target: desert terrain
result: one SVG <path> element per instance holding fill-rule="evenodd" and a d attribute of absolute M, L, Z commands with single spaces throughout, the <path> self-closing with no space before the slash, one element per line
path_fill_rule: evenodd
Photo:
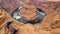
<path fill-rule="evenodd" d="M 7 33 L 10 34 L 10 32 L 8 33 L 7 29 L 6 28 L 6 24 L 7 22 L 12 20 L 14 22 L 9 26 L 11 26 L 16 30 L 18 31 L 14 34 L 60 34 L 60 2 L 54 2 L 48 1 L 34 0 L 0 0 L 0 34 L 7 34 Z M 11 13 L 19 6 L 20 6 L 23 1 L 24 3 L 25 1 L 24 6 L 28 6 L 29 8 L 29 5 L 32 5 L 35 7 L 42 9 L 46 14 L 46 15 L 42 21 L 41 23 L 32 24 L 26 23 L 28 24 L 25 24 L 16 20 L 11 17 Z M 26 2 L 28 5 L 25 4 Z M 1 8 L 2 6 L 2 10 Z M 27 18 L 29 18 L 28 16 Z M 3 8 L 4 8 L 4 9 L 3 10 Z M 28 12 L 27 11 L 27 13 L 28 13 Z M 30 13 L 30 12 L 29 11 L 29 13 Z M 5 33 L 3 33 L 3 32 L 4 32 Z"/>

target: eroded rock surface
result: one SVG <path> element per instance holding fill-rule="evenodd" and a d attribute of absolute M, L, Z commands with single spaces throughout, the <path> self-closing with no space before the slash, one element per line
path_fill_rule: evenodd
<path fill-rule="evenodd" d="M 15 28 L 17 31 L 16 34 L 60 34 L 60 12 L 59 12 L 60 11 L 60 2 L 42 2 L 40 0 L 0 0 L 0 7 L 3 7 L 6 11 L 3 11 L 4 14 L 6 14 L 5 16 L 7 16 L 5 17 L 6 18 L 6 22 L 10 20 L 13 20 L 13 23 L 11 25 L 13 28 Z M 35 6 L 35 7 L 41 8 L 47 15 L 44 18 L 42 22 L 42 23 L 38 23 L 34 25 L 33 24 L 21 24 L 21 22 L 18 22 L 17 20 L 13 19 L 8 13 L 10 13 L 15 10 L 17 7 L 21 5 L 21 2 L 27 2 L 28 4 Z M 5 28 L 6 26 L 4 26 L 2 25 L 3 28 L 0 30 L 0 34 L 5 34 L 6 33 L 6 31 L 9 32 L 6 30 L 6 28 Z M 2 16 L 0 15 L 0 18 L 3 16 L 4 19 L 4 15 L 2 14 Z M 0 10 L 0 13 L 1 13 L 1 10 Z M 5 22 L 2 22 L 2 23 L 5 23 Z M 4 33 L 2 33 L 3 31 Z M 7 13 L 7 12 L 9 12 Z M 0 19 L 1 20 L 1 19 Z M 3 20 L 2 20 L 3 21 Z M 4 24 L 5 25 L 5 24 Z"/>

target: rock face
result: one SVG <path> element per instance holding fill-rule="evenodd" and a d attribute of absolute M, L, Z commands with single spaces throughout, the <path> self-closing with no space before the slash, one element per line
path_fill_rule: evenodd
<path fill-rule="evenodd" d="M 29 4 L 26 2 L 22 2 L 23 6 L 23 7 L 19 12 L 19 14 L 27 20 L 32 20 L 36 18 L 35 16 L 37 15 L 36 12 L 36 7 L 34 7 L 34 6 Z"/>
<path fill-rule="evenodd" d="M 9 30 L 7 31 L 8 28 L 6 28 L 6 22 L 10 20 L 13 20 L 13 23 L 11 25 L 15 30 L 17 30 L 16 34 L 60 34 L 60 12 L 59 11 L 60 11 L 60 2 L 50 2 L 50 1 L 42 1 L 42 0 L 0 0 L 0 7 L 4 8 L 6 11 L 3 10 L 1 11 L 1 8 L 0 8 L 0 23 L 1 23 L 0 25 L 0 34 L 6 34 L 7 33 L 10 34 L 10 32 L 8 33 Z M 33 5 L 34 7 L 37 7 L 41 9 L 46 13 L 46 15 L 41 23 L 38 23 L 33 25 L 33 24 L 23 24 L 22 23 L 14 19 L 8 13 L 10 13 L 11 14 L 11 12 L 13 12 L 16 8 L 19 7 L 20 5 L 22 5 L 22 2 L 25 2 L 28 3 L 28 5 L 25 5 L 26 7 L 28 7 L 28 5 Z M 3 20 L 1 20 L 2 18 L 5 18 L 6 20 L 3 19 Z M 3 24 L 1 27 L 1 24 Z M 4 22 L 5 24 L 3 24 Z M 4 27 L 3 25 L 5 25 Z M 4 33 L 1 32 L 4 32 Z M 7 12 L 9 12 L 7 13 Z M 7 14 L 5 15 L 5 14 Z M 28 18 L 28 17 L 27 18 Z M 4 21 L 3 21 L 4 20 Z M 2 23 L 1 22 L 2 22 Z M 2 28 L 1 28 L 2 27 Z"/>
<path fill-rule="evenodd" d="M 41 0 L 0 0 L 0 6 L 4 8 L 10 13 L 11 11 L 15 10 L 17 7 L 21 5 L 21 2 L 27 2 L 28 4 L 33 5 L 38 7 L 47 8 L 47 9 L 52 9 L 53 10 L 59 11 L 60 8 L 60 2 L 51 2 L 51 1 L 44 1 L 44 0 L 41 1 Z M 44 2 L 43 1 L 44 1 Z"/>
<path fill-rule="evenodd" d="M 1 9 L 1 7 L 0 7 L 0 25 L 3 24 L 3 21 L 5 21 L 5 13 L 3 12 L 5 10 Z M 2 22 L 2 23 L 1 22 Z"/>

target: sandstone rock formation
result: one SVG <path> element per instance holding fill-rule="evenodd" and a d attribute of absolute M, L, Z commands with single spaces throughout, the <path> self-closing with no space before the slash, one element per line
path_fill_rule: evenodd
<path fill-rule="evenodd" d="M 8 32 L 9 31 L 8 28 L 6 28 L 6 23 L 7 23 L 7 21 L 9 21 L 12 20 L 13 22 L 10 26 L 11 26 L 16 29 L 15 30 L 17 30 L 16 34 L 60 34 L 60 2 L 50 2 L 50 1 L 47 2 L 47 1 L 43 2 L 39 0 L 0 0 L 0 7 L 2 7 L 2 9 L 0 8 L 0 34 L 7 34 L 7 33 L 10 34 L 10 32 Z M 41 9 L 46 13 L 46 15 L 41 23 L 38 23 L 33 25 L 33 24 L 29 24 L 29 23 L 28 24 L 24 24 L 22 22 L 20 22 L 12 18 L 11 15 L 10 15 L 12 11 L 14 11 L 17 7 L 21 5 L 21 2 L 27 2 L 29 5 L 32 5 Z M 6 19 L 5 21 L 4 19 Z M 5 8 L 3 9 L 3 8 Z M 6 9 L 4 10 L 4 9 Z M 5 11 L 5 10 L 7 10 Z M 10 14 L 9 14 L 10 13 Z M 2 33 L 3 32 L 3 33 Z"/>

